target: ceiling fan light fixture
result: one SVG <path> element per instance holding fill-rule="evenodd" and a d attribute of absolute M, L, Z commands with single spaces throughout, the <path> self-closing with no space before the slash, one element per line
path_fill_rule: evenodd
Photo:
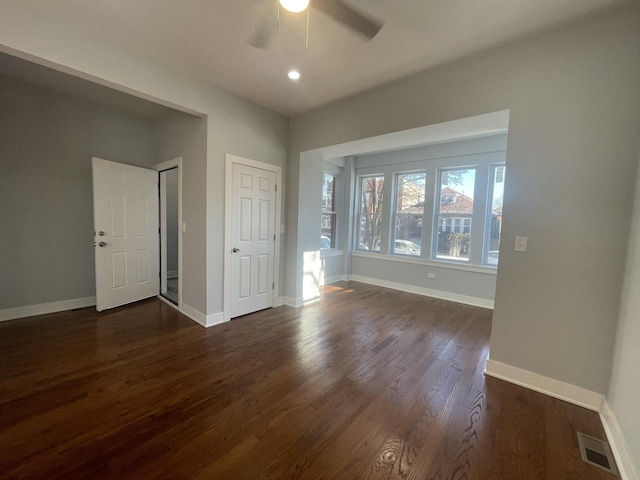
<path fill-rule="evenodd" d="M 282 7 L 287 10 L 291 12 L 296 13 L 304 11 L 309 5 L 309 0 L 279 0 Z"/>

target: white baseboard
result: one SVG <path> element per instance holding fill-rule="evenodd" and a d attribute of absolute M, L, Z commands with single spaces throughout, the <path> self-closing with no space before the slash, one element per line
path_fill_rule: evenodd
<path fill-rule="evenodd" d="M 354 281 L 412 293 L 441 299 L 476 306 L 492 309 L 494 308 L 494 302 L 493 300 L 459 294 L 406 284 L 357 275 L 350 275 L 350 279 Z"/>
<path fill-rule="evenodd" d="M 495 377 L 568 402 L 595 411 L 600 411 L 603 401 L 603 395 L 583 388 L 547 377 L 503 363 L 488 359 L 485 370 L 485 374 L 490 376 Z"/>
<path fill-rule="evenodd" d="M 206 315 L 198 310 L 182 302 L 179 309 L 181 313 L 195 321 L 197 323 L 205 327 L 206 327 Z"/>
<path fill-rule="evenodd" d="M 488 359 L 485 371 L 486 375 L 498 378 L 565 401 L 598 412 L 605 431 L 606 436 L 615 458 L 622 480 L 640 480 L 640 477 L 634 466 L 631 454 L 614 413 L 604 396 L 589 390 L 499 362 Z"/>
<path fill-rule="evenodd" d="M 283 297 L 280 296 L 275 298 L 273 304 L 273 308 L 279 307 L 285 304 L 284 301 L 284 297 Z"/>
<path fill-rule="evenodd" d="M 26 306 L 12 308 L 0 310 L 0 322 L 33 316 L 59 312 L 80 308 L 90 307 L 96 305 L 96 299 L 94 295 L 91 297 L 79 298 Z"/>
<path fill-rule="evenodd" d="M 171 279 L 178 278 L 178 273 L 180 273 L 176 270 L 177 271 L 167 271 L 167 279 Z"/>
<path fill-rule="evenodd" d="M 605 430 L 606 435 L 615 459 L 620 475 L 623 480 L 640 480 L 640 475 L 635 469 L 631 454 L 620 427 L 613 411 L 605 398 L 602 403 L 600 414 L 601 421 Z"/>
<path fill-rule="evenodd" d="M 226 321 L 224 318 L 223 312 L 219 312 L 212 314 L 206 315 L 198 310 L 184 303 L 183 302 L 180 306 L 181 313 L 195 321 L 197 323 L 207 328 L 223 323 Z"/>
<path fill-rule="evenodd" d="M 206 325 L 205 325 L 207 328 L 227 322 L 224 318 L 223 312 L 218 312 L 216 313 L 210 314 L 206 316 Z"/>
<path fill-rule="evenodd" d="M 304 305 L 304 301 L 302 297 L 298 298 L 288 297 L 284 296 L 286 297 L 283 297 L 283 304 L 290 307 L 297 308 L 301 307 Z"/>
<path fill-rule="evenodd" d="M 325 277 L 323 282 L 322 285 L 326 285 L 338 282 L 339 281 L 346 281 L 350 280 L 350 276 L 346 275 L 338 275 L 330 277 Z"/>

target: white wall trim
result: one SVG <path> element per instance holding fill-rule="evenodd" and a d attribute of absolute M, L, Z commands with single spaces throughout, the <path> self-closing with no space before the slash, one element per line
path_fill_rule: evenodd
<path fill-rule="evenodd" d="M 227 322 L 226 321 L 222 312 L 213 313 L 213 314 L 206 315 L 198 310 L 182 302 L 179 309 L 181 313 L 195 321 L 197 323 L 207 328 Z"/>
<path fill-rule="evenodd" d="M 449 292 L 431 289 L 424 287 L 383 280 L 353 274 L 350 279 L 354 281 L 383 287 L 417 294 L 446 300 L 460 303 L 492 309 L 494 308 L 494 301 L 492 300 Z"/>
<path fill-rule="evenodd" d="M 605 397 L 600 410 L 600 416 L 605 432 L 616 462 L 620 475 L 623 480 L 640 480 L 640 476 L 634 467 L 632 457 L 624 436 L 613 411 Z"/>
<path fill-rule="evenodd" d="M 395 254 L 390 254 L 378 253 L 354 250 L 350 253 L 354 257 L 358 257 L 382 261 L 387 261 L 401 263 L 405 263 L 430 267 L 447 269 L 464 271 L 497 276 L 497 268 L 479 265 L 472 265 L 457 263 L 451 261 L 439 260 L 435 260 L 419 257 L 404 256 Z"/>
<path fill-rule="evenodd" d="M 225 321 L 230 320 L 231 316 L 230 308 L 231 300 L 231 255 L 232 243 L 231 234 L 232 204 L 232 188 L 233 184 L 232 173 L 233 164 L 239 164 L 275 173 L 277 186 L 275 212 L 275 239 L 273 265 L 273 279 L 274 287 L 272 297 L 272 307 L 276 306 L 280 297 L 280 266 L 281 230 L 282 180 L 282 168 L 277 165 L 245 158 L 230 154 L 226 154 L 225 173 L 225 193 L 224 248 L 223 309 L 222 313 Z"/>
<path fill-rule="evenodd" d="M 284 296 L 286 297 L 282 297 L 283 299 L 284 305 L 295 308 L 299 308 L 303 306 L 304 304 L 304 299 L 301 297 L 297 298 L 289 297 Z"/>
<path fill-rule="evenodd" d="M 178 278 L 178 270 L 174 270 L 176 271 L 167 271 L 167 279 L 171 279 Z"/>
<path fill-rule="evenodd" d="M 179 311 L 183 314 L 191 319 L 197 323 L 205 327 L 207 322 L 206 315 L 198 310 L 182 302 L 180 305 Z"/>
<path fill-rule="evenodd" d="M 210 314 L 206 316 L 206 328 L 207 328 L 218 325 L 224 323 L 229 320 L 225 320 L 223 312 L 215 312 L 217 313 Z"/>
<path fill-rule="evenodd" d="M 349 279 L 347 275 L 341 274 L 342 275 L 337 275 L 329 277 L 324 277 L 324 279 L 321 285 L 326 285 L 334 283 L 341 281 L 348 281 Z"/>
<path fill-rule="evenodd" d="M 179 272 L 183 272 L 183 201 L 182 197 L 183 191 L 183 180 L 182 157 L 176 157 L 176 158 L 165 161 L 155 165 L 154 167 L 158 174 L 163 171 L 175 168 L 178 169 L 178 254 L 178 270 L 174 276 L 170 276 L 175 272 L 165 272 L 164 269 L 161 273 L 166 274 L 166 278 L 162 279 L 161 284 L 161 291 L 158 293 L 167 293 L 162 291 L 162 287 L 166 287 L 166 279 L 171 278 L 178 278 L 178 303 L 182 305 L 183 291 L 183 279 Z M 166 243 L 166 231 L 161 231 L 161 237 Z M 161 258 L 162 266 L 166 267 L 165 261 Z"/>
<path fill-rule="evenodd" d="M 166 298 L 161 294 L 159 294 L 155 297 L 157 298 L 161 301 L 178 311 L 180 311 L 180 310 L 179 306 L 175 304 L 171 301 Z"/>
<path fill-rule="evenodd" d="M 80 308 L 90 307 L 96 305 L 96 296 L 88 297 L 51 302 L 40 304 L 17 307 L 0 310 L 0 322 L 33 316 L 60 312 Z"/>
<path fill-rule="evenodd" d="M 573 404 L 595 411 L 600 411 L 604 398 L 601 394 L 570 384 L 493 360 L 488 358 L 484 374 L 501 379 Z"/>

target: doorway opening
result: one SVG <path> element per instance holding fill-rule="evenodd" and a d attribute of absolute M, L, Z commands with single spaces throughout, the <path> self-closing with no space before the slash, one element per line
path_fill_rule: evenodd
<path fill-rule="evenodd" d="M 160 279 L 160 292 L 161 296 L 176 306 L 180 306 L 180 288 L 179 235 L 180 228 L 179 209 L 179 170 L 177 166 L 159 172 L 160 220 L 160 260 L 161 264 Z"/>

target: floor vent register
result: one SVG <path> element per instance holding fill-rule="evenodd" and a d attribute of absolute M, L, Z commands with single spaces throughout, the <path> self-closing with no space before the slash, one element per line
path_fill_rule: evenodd
<path fill-rule="evenodd" d="M 611 449 L 608 443 L 580 432 L 577 433 L 581 454 L 583 461 L 619 477 L 619 475 Z"/>

